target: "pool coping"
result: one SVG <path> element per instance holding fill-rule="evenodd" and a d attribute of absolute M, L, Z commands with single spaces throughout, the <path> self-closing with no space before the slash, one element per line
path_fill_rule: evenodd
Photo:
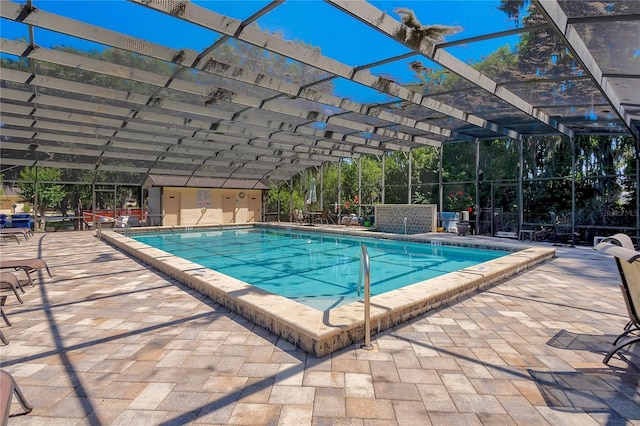
<path fill-rule="evenodd" d="M 122 230 L 109 230 L 101 232 L 101 238 L 125 252 L 186 285 L 317 357 L 322 357 L 350 345 L 364 341 L 365 329 L 363 301 L 352 302 L 326 311 L 320 311 L 297 302 L 271 293 L 234 278 L 129 238 Z M 517 245 L 500 242 L 494 244 L 484 241 L 474 243 L 472 239 L 460 238 L 452 242 L 435 234 L 404 235 L 372 232 L 365 229 L 342 229 L 293 226 L 289 224 L 261 223 L 250 226 L 292 229 L 364 237 L 368 237 L 480 248 L 494 247 L 500 250 L 518 250 L 508 255 L 372 297 L 370 307 L 370 328 L 372 335 L 413 318 L 441 305 L 465 297 L 469 294 L 534 266 L 555 256 L 555 248 Z M 206 229 L 236 229 L 248 225 L 226 226 L 132 228 L 131 232 L 145 232 L 199 230 Z"/>

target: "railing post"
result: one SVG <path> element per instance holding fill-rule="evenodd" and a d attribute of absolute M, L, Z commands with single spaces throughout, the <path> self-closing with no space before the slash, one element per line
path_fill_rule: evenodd
<path fill-rule="evenodd" d="M 365 245 L 361 245 L 362 252 L 361 263 L 361 270 L 363 270 L 364 282 L 364 312 L 365 330 L 364 343 L 360 348 L 367 350 L 372 350 L 373 346 L 370 342 L 370 271 L 370 265 L 368 253 Z"/>

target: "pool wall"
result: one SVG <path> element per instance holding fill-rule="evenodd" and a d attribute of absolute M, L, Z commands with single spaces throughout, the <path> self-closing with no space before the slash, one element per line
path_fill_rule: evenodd
<path fill-rule="evenodd" d="M 348 304 L 323 312 L 271 293 L 231 277 L 134 240 L 117 231 L 103 231 L 101 236 L 104 240 L 257 324 L 319 358 L 347 346 L 360 343 L 364 340 L 364 305 L 361 301 Z M 480 289 L 554 257 L 555 249 L 547 247 L 527 247 L 521 250 L 490 261 L 391 291 L 371 298 L 371 331 L 372 335 L 422 314 L 443 304 L 452 302 Z M 378 237 L 416 241 L 420 241 L 419 237 L 402 235 L 376 235 Z M 166 229 L 156 227 L 143 229 L 137 232 L 158 232 Z M 331 232 L 328 228 L 309 228 L 313 231 Z M 349 231 L 350 235 L 371 236 L 361 232 Z M 470 246 L 486 248 L 487 244 L 470 244 Z M 284 227 L 269 223 L 269 227 Z M 213 229 L 208 227 L 188 229 Z M 458 241 L 457 245 L 469 246 Z M 501 249 L 507 249 L 508 245 L 503 245 Z M 174 227 L 170 230 L 183 231 Z M 346 232 L 332 231 L 341 234 Z"/>

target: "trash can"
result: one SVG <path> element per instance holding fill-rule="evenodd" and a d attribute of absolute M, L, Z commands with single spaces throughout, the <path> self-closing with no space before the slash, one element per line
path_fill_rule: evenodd
<path fill-rule="evenodd" d="M 30 214 L 16 214 L 12 215 L 12 227 L 17 228 L 30 228 L 30 224 L 31 216 Z"/>

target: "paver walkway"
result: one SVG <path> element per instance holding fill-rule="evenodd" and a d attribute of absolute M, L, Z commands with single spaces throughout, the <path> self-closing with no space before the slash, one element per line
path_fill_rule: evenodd
<path fill-rule="evenodd" d="M 42 233 L 23 244 L 8 243 L 0 248 L 2 258 L 43 257 L 52 269 L 53 279 L 40 273 L 35 288 L 27 287 L 23 306 L 10 296 L 5 308 L 14 326 L 1 328 L 11 343 L 0 347 L 1 367 L 12 373 L 34 410 L 31 414 L 10 418 L 9 425 L 180 425 L 184 424 L 299 425 L 445 425 L 550 424 L 555 425 L 640 424 L 640 376 L 617 356 L 609 367 L 602 364 L 603 355 L 628 321 L 614 261 L 586 247 L 558 248 L 557 258 L 478 293 L 435 310 L 375 336 L 373 352 L 353 346 L 323 358 L 315 358 L 169 278 L 96 239 L 91 232 Z M 640 354 L 631 358 L 640 368 Z"/>

